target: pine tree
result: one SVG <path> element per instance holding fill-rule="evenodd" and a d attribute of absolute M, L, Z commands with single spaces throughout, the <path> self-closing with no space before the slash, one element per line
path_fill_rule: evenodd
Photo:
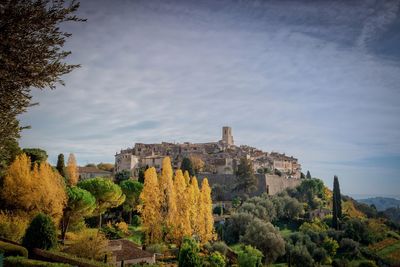
<path fill-rule="evenodd" d="M 173 172 L 171 162 L 169 157 L 164 157 L 162 164 L 162 170 L 161 175 L 159 181 L 159 186 L 161 198 L 161 214 L 165 227 L 165 233 L 169 239 L 171 238 L 170 234 L 175 226 L 175 222 L 177 214 L 176 201 L 176 197 L 175 190 L 173 184 Z"/>
<path fill-rule="evenodd" d="M 257 189 L 258 181 L 256 175 L 255 177 L 252 161 L 244 157 L 240 159 L 240 161 L 236 175 L 236 184 L 234 190 L 239 191 L 243 191 L 247 193 L 249 193 Z"/>
<path fill-rule="evenodd" d="M 213 226 L 214 224 L 212 212 L 212 208 L 211 189 L 208 183 L 208 179 L 204 178 L 202 182 L 200 196 L 200 213 L 199 238 L 202 244 L 204 244 L 214 239 L 214 230 Z"/>
<path fill-rule="evenodd" d="M 58 156 L 56 168 L 61 176 L 64 177 L 65 177 L 65 163 L 64 156 L 63 154 L 59 154 Z"/>
<path fill-rule="evenodd" d="M 312 177 L 309 171 L 307 171 L 306 178 L 307 179 L 311 179 Z"/>
<path fill-rule="evenodd" d="M 333 216 L 332 220 L 333 228 L 339 230 L 340 226 L 340 220 L 342 217 L 342 213 L 341 196 L 339 182 L 338 178 L 335 174 L 334 178 L 333 191 L 333 210 L 332 212 Z"/>
<path fill-rule="evenodd" d="M 157 174 L 155 168 L 151 167 L 145 171 L 145 175 L 144 186 L 142 191 L 140 195 L 140 199 L 143 203 L 139 206 L 139 210 L 141 214 L 142 223 L 146 236 L 146 243 L 149 244 L 160 242 L 162 238 L 162 217 L 160 212 L 161 208 L 161 202 L 162 200 L 157 178 Z"/>
<path fill-rule="evenodd" d="M 192 232 L 190 222 L 190 204 L 188 200 L 191 196 L 188 195 L 186 181 L 185 183 L 185 178 L 181 170 L 177 170 L 175 176 L 174 183 L 174 187 L 176 194 L 176 200 L 177 214 L 174 225 L 175 225 L 174 236 L 175 243 L 179 246 L 186 235 L 188 237 L 192 235 Z"/>
<path fill-rule="evenodd" d="M 78 181 L 79 175 L 76 160 L 75 156 L 71 153 L 68 158 L 67 167 L 66 166 L 66 171 L 68 178 L 68 184 L 71 186 L 76 185 Z"/>

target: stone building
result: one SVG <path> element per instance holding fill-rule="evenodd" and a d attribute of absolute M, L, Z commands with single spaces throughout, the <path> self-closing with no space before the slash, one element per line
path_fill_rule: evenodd
<path fill-rule="evenodd" d="M 242 157 L 246 157 L 252 161 L 255 173 L 268 173 L 278 169 L 286 178 L 300 178 L 301 166 L 296 158 L 275 152 L 268 153 L 256 148 L 245 145 L 238 146 L 234 144 L 234 141 L 231 127 L 225 126 L 222 129 L 222 136 L 221 141 L 204 143 L 192 143 L 188 142 L 180 143 L 172 143 L 164 142 L 157 144 L 151 144 L 137 143 L 131 148 L 125 149 L 115 154 L 115 160 L 116 172 L 127 170 L 131 171 L 134 176 L 137 175 L 138 171 L 141 167 L 154 167 L 158 170 L 160 170 L 163 157 L 170 156 L 174 168 L 179 168 L 183 158 L 194 156 L 201 159 L 204 163 L 204 167 L 203 172 L 210 174 L 224 174 L 231 175 L 236 172 L 238 162 Z"/>

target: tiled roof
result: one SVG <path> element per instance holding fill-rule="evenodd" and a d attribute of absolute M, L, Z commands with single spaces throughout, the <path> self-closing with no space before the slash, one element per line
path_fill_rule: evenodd
<path fill-rule="evenodd" d="M 125 261 L 134 259 L 149 258 L 154 256 L 155 255 L 151 253 L 141 249 L 136 245 L 134 243 L 127 240 L 120 239 L 118 240 L 110 240 L 109 242 L 109 246 L 111 247 L 118 246 L 122 246 L 121 250 L 116 250 L 112 251 L 113 256 L 115 256 L 117 262 L 120 261 L 124 260 Z"/>

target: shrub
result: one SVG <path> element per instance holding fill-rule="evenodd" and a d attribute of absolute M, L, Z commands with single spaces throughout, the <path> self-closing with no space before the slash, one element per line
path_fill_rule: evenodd
<path fill-rule="evenodd" d="M 124 222 L 119 222 L 115 224 L 116 228 L 121 232 L 125 234 L 129 234 L 129 231 L 128 224 L 127 224 Z"/>
<path fill-rule="evenodd" d="M 262 252 L 257 249 L 252 247 L 253 246 L 247 245 L 249 246 L 244 246 L 242 251 L 238 253 L 238 262 L 240 267 L 261 267 L 262 265 L 262 259 L 263 255 Z"/>
<path fill-rule="evenodd" d="M 53 263 L 42 261 L 29 259 L 22 257 L 8 257 L 4 259 L 4 267 L 70 267 L 73 265 L 58 263 Z"/>
<path fill-rule="evenodd" d="M 4 251 L 4 257 L 13 256 L 17 256 L 28 257 L 28 252 L 26 248 L 13 244 L 1 241 L 0 242 L 0 249 Z"/>
<path fill-rule="evenodd" d="M 366 260 L 361 262 L 360 262 L 358 266 L 359 267 L 377 267 L 376 263 L 372 261 Z"/>
<path fill-rule="evenodd" d="M 107 251 L 108 241 L 102 232 L 98 232 L 85 231 L 81 233 L 80 232 L 80 236 L 75 243 L 64 249 L 64 251 L 70 254 L 74 255 L 78 257 L 96 260 L 103 260 L 104 256 Z"/>
<path fill-rule="evenodd" d="M 167 245 L 166 245 L 162 243 L 155 243 L 157 244 L 152 244 L 146 247 L 146 251 L 148 251 L 152 253 L 164 254 L 168 249 Z"/>
<path fill-rule="evenodd" d="M 199 251 L 200 251 L 198 243 L 192 239 L 188 238 L 184 238 L 180 251 L 179 250 L 178 265 L 180 267 L 201 267 L 202 265 L 201 259 L 199 255 Z"/>
<path fill-rule="evenodd" d="M 350 266 L 349 260 L 345 259 L 335 259 L 334 261 L 333 259 L 332 266 L 333 267 L 346 267 Z"/>
<path fill-rule="evenodd" d="M 345 238 L 341 240 L 339 250 L 346 258 L 350 259 L 354 259 L 359 257 L 360 256 L 359 243 L 353 240 L 348 238 Z"/>
<path fill-rule="evenodd" d="M 315 261 L 316 262 L 321 264 L 326 262 L 327 261 L 329 256 L 325 249 L 321 248 L 318 248 L 313 251 L 313 258 Z"/>
<path fill-rule="evenodd" d="M 314 261 L 310 254 L 305 246 L 301 245 L 297 245 L 293 248 L 291 249 L 290 254 L 290 258 L 293 266 L 303 267 L 304 266 L 312 266 L 314 265 Z"/>
<path fill-rule="evenodd" d="M 208 259 L 209 262 L 211 267 L 225 267 L 226 263 L 225 261 L 225 257 L 220 253 L 216 251 L 211 254 Z"/>
<path fill-rule="evenodd" d="M 209 250 L 211 252 L 218 252 L 225 256 L 227 252 L 228 248 L 229 247 L 225 244 L 226 243 L 222 241 L 218 241 L 211 244 Z"/>
<path fill-rule="evenodd" d="M 20 242 L 25 232 L 28 225 L 28 219 L 20 215 L 9 213 L 2 211 L 0 211 L 0 237 L 11 240 L 16 242 Z"/>
<path fill-rule="evenodd" d="M 26 231 L 22 244 L 29 250 L 36 248 L 45 249 L 49 249 L 53 247 L 57 244 L 56 229 L 54 223 L 50 217 L 44 214 L 40 213 L 35 216 L 31 223 Z"/>
<path fill-rule="evenodd" d="M 133 215 L 132 217 L 132 221 L 131 225 L 133 226 L 137 226 L 136 227 L 141 225 L 141 220 L 140 216 L 136 215 Z"/>
<path fill-rule="evenodd" d="M 109 222 L 100 229 L 100 230 L 107 238 L 108 239 L 112 240 L 119 239 L 124 237 L 124 234 L 115 227 Z"/>

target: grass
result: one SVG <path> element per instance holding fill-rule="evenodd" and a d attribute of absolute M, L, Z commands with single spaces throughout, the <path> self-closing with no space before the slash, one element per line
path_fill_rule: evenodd
<path fill-rule="evenodd" d="M 295 232 L 290 229 L 283 229 L 281 230 L 280 231 L 280 232 L 283 237 L 287 237 L 293 233 Z"/>
<path fill-rule="evenodd" d="M 387 256 L 387 255 L 399 250 L 400 252 L 400 241 L 396 243 L 386 247 L 381 250 L 377 252 L 378 255 L 383 257 Z"/>

